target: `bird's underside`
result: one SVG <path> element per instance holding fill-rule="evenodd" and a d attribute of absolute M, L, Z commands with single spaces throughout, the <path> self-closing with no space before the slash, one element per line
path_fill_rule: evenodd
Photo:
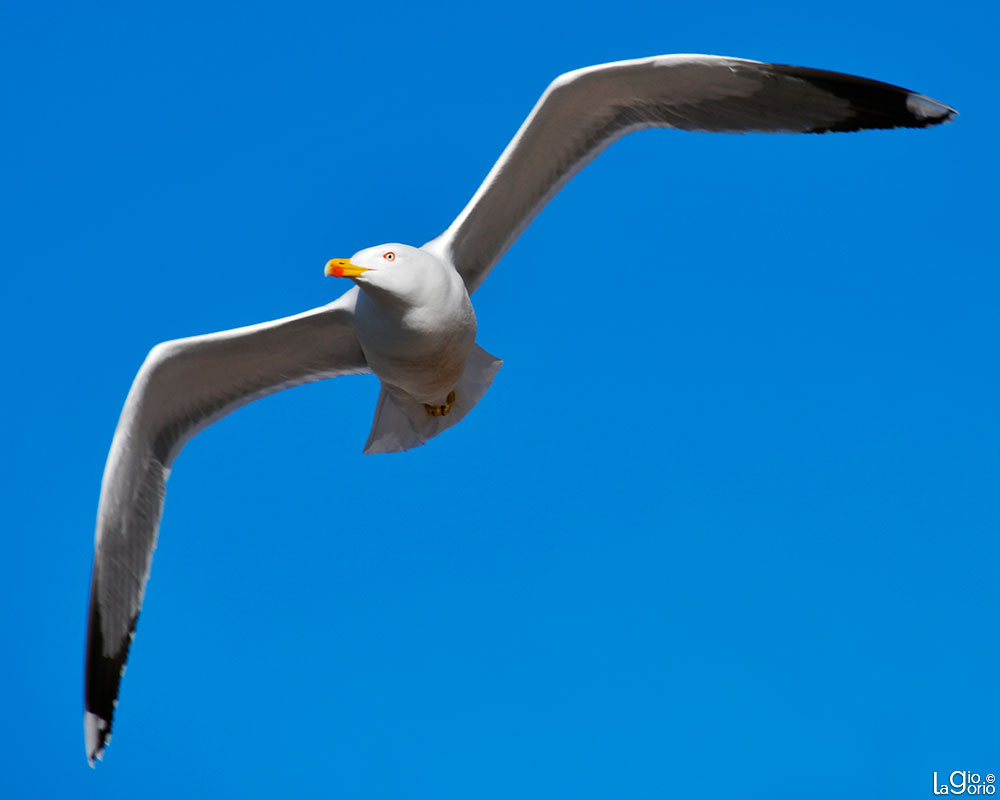
<path fill-rule="evenodd" d="M 944 104 L 893 85 L 833 72 L 704 55 L 671 55 L 602 65 L 566 73 L 549 86 L 466 207 L 441 235 L 415 250 L 456 271 L 471 296 L 503 254 L 563 185 L 613 141 L 635 130 L 663 126 L 689 131 L 819 133 L 902 127 L 924 128 L 948 121 L 957 113 Z M 149 574 L 169 469 L 184 442 L 219 418 L 260 397 L 310 381 L 377 370 L 369 364 L 356 330 L 359 288 L 353 288 L 331 304 L 297 316 L 240 329 L 163 343 L 153 348 L 135 378 L 118 423 L 105 470 L 98 512 L 87 640 L 85 687 L 85 735 L 88 760 L 101 758 L 108 740 L 121 678 Z M 394 406 L 383 387 L 367 451 L 405 449 L 414 430 L 420 444 L 463 417 L 488 387 L 500 362 L 474 345 L 461 383 L 445 399 L 415 404 L 412 409 Z M 337 261 L 339 270 L 365 270 L 345 259 Z M 381 420 L 385 437 L 375 437 Z"/>

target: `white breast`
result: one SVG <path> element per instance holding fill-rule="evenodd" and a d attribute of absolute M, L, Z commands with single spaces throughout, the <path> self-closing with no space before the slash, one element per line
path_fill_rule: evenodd
<path fill-rule="evenodd" d="M 434 405 L 442 404 L 458 382 L 476 337 L 476 317 L 462 279 L 447 264 L 426 267 L 419 292 L 410 293 L 405 298 L 384 296 L 376 292 L 366 292 L 363 284 L 356 308 L 356 333 L 369 365 L 392 394 Z"/>

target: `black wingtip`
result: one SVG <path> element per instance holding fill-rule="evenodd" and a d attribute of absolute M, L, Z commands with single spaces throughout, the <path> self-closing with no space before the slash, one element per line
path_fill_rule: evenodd
<path fill-rule="evenodd" d="M 99 597 L 99 581 L 96 571 L 92 577 L 85 662 L 85 706 L 84 723 L 85 745 L 89 764 L 94 768 L 95 760 L 101 760 L 105 749 L 110 740 L 113 717 L 121 680 L 138 617 L 134 616 L 130 622 L 128 634 L 112 647 L 107 647 L 103 633 Z"/>
<path fill-rule="evenodd" d="M 848 103 L 847 112 L 840 120 L 809 130 L 813 133 L 849 132 L 867 129 L 924 128 L 949 122 L 959 114 L 954 108 L 926 96 L 892 84 L 847 74 L 787 65 L 773 65 L 779 72 L 805 81 L 828 93 L 840 98 Z"/>

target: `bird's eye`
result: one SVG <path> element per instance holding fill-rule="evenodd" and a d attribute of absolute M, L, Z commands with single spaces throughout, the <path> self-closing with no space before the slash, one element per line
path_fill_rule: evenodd
<path fill-rule="evenodd" d="M 384 252 L 383 258 L 386 260 L 391 261 L 395 260 L 396 256 L 394 252 L 390 251 L 385 253 Z"/>

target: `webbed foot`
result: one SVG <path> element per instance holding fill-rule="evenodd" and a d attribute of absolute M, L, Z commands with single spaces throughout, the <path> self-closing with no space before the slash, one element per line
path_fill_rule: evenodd
<path fill-rule="evenodd" d="M 446 415 L 449 413 L 455 401 L 456 395 L 453 389 L 447 396 L 445 405 L 433 406 L 429 404 L 425 404 L 425 409 L 427 413 L 435 417 Z"/>

